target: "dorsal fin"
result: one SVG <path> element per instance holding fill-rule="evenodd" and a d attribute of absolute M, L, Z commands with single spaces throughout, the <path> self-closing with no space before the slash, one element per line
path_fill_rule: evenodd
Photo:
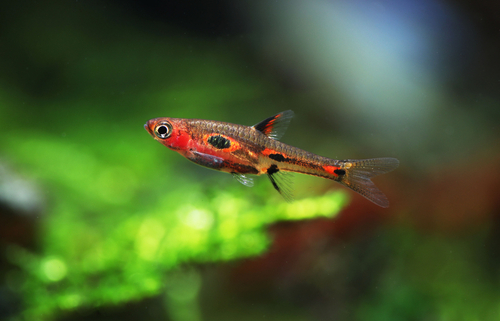
<path fill-rule="evenodd" d="M 267 136 L 273 139 L 277 140 L 281 138 L 285 132 L 290 122 L 294 115 L 293 111 L 288 110 L 270 117 L 264 120 L 253 126 L 253 127 Z"/>

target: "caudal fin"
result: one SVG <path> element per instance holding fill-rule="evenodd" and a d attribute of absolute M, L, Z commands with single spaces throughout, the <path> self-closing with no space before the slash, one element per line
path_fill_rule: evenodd
<path fill-rule="evenodd" d="M 346 172 L 340 180 L 339 182 L 365 197 L 369 200 L 378 205 L 385 208 L 389 206 L 389 202 L 387 198 L 374 184 L 371 180 L 372 177 L 389 172 L 397 168 L 399 164 L 398 160 L 394 158 L 372 158 L 374 159 L 351 160 L 342 160 Z"/>

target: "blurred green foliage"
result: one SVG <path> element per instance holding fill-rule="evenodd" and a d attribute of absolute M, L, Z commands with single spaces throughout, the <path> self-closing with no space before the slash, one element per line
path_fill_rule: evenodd
<path fill-rule="evenodd" d="M 347 202 L 345 192 L 336 192 L 285 203 L 265 178 L 250 190 L 223 174 L 208 176 L 208 170 L 198 168 L 155 142 L 142 127 L 149 118 L 162 116 L 195 117 L 230 121 L 229 113 L 234 105 L 266 94 L 268 90 L 224 48 L 198 40 L 174 37 L 168 40 L 145 36 L 123 22 L 119 33 L 122 39 L 110 41 L 96 50 L 99 39 L 85 36 L 93 22 L 80 20 L 75 12 L 75 19 L 90 27 L 84 32 L 73 23 L 63 29 L 46 26 L 38 30 L 37 41 L 22 42 L 22 53 L 31 53 L 25 63 L 33 70 L 15 76 L 23 91 L 4 81 L 0 90 L 0 122 L 5 132 L 0 138 L 2 159 L 22 175 L 35 181 L 47 199 L 36 252 L 13 246 L 8 249 L 7 258 L 21 269 L 8 275 L 10 287 L 21 293 L 24 301 L 23 317 L 28 320 L 51 319 L 63 311 L 125 302 L 157 294 L 166 289 L 175 300 L 189 300 L 198 293 L 195 273 L 181 287 L 175 285 L 183 274 L 171 278 L 169 272 L 186 263 L 217 262 L 245 258 L 262 254 L 271 243 L 265 228 L 275 221 L 334 217 Z M 117 31 L 116 26 L 99 18 L 101 26 L 109 26 L 111 30 L 99 36 L 108 39 Z M 274 113 L 253 116 L 249 125 Z M 192 306 L 185 309 L 172 309 L 172 315 L 192 310 Z M 18 18 L 22 21 L 40 18 L 29 14 Z M 56 17 L 65 21 L 70 17 Z"/>
<path fill-rule="evenodd" d="M 18 290 L 22 291 L 26 306 L 25 315 L 28 319 L 48 317 L 59 311 L 88 306 L 95 306 L 132 300 L 159 293 L 164 287 L 165 273 L 184 263 L 226 261 L 258 255 L 265 251 L 270 241 L 265 232 L 267 225 L 279 220 L 292 220 L 335 216 L 346 203 L 346 195 L 342 192 L 329 193 L 323 196 L 301 199 L 289 204 L 284 202 L 277 193 L 269 195 L 273 187 L 265 180 L 250 190 L 223 174 L 199 181 L 191 174 L 176 169 L 177 163 L 168 161 L 169 157 L 185 161 L 155 142 L 144 130 L 139 122 L 131 125 L 118 119 L 114 124 L 75 120 L 70 122 L 66 130 L 72 134 L 58 135 L 37 130 L 35 135 L 26 136 L 26 126 L 20 127 L 10 135 L 2 137 L 3 151 L 24 175 L 35 179 L 44 190 L 48 202 L 38 254 L 16 247 L 10 247 L 9 259 L 21 268 L 17 279 L 22 280 Z M 225 185 L 216 182 L 222 177 L 229 178 Z M 186 169 L 196 166 L 186 162 Z"/>
<path fill-rule="evenodd" d="M 165 273 L 184 263 L 225 261 L 258 255 L 265 251 L 270 242 L 265 232 L 266 225 L 278 220 L 290 220 L 334 216 L 346 201 L 344 194 L 339 192 L 315 198 L 304 199 L 291 204 L 280 203 L 274 198 L 264 202 L 255 199 L 252 203 L 240 188 L 237 193 L 204 189 L 197 184 L 180 184 L 168 193 L 163 193 L 161 188 L 153 192 L 159 200 L 147 204 L 131 199 L 124 201 L 126 205 L 115 205 L 107 199 L 99 201 L 101 188 L 87 194 L 75 193 L 80 199 L 79 203 L 70 197 L 58 199 L 50 209 L 44 228 L 41 253 L 36 254 L 17 248 L 11 248 L 10 259 L 22 268 L 23 282 L 21 286 L 27 306 L 26 316 L 36 318 L 54 313 L 54 311 L 121 302 L 159 293 L 164 288 Z M 176 182 L 167 178 L 166 187 Z"/>

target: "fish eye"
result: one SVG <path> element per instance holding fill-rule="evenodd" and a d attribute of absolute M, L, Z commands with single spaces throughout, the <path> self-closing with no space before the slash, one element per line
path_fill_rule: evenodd
<path fill-rule="evenodd" d="M 157 137 L 161 139 L 165 139 L 169 137 L 171 135 L 172 131 L 172 127 L 170 123 L 168 122 L 164 122 L 155 127 L 155 133 Z"/>

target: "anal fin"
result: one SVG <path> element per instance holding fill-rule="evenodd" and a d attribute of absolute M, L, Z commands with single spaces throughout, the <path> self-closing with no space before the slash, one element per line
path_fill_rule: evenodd
<path fill-rule="evenodd" d="M 291 174 L 287 172 L 280 171 L 277 165 L 273 164 L 267 170 L 267 174 L 273 186 L 284 198 L 288 202 L 294 201 L 293 200 L 292 185 Z"/>

